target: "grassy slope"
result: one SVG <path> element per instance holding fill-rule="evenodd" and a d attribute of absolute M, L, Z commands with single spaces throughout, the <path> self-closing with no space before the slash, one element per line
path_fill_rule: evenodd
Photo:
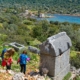
<path fill-rule="evenodd" d="M 39 64 L 39 55 L 37 55 L 28 51 L 28 54 L 31 60 L 27 63 L 27 71 L 29 69 L 34 70 L 38 68 Z M 15 56 L 14 54 L 13 59 L 12 70 L 16 71 L 20 71 L 20 67 L 18 63 L 17 65 L 17 61 L 19 57 L 20 53 L 16 52 L 15 51 Z M 1 45 L 0 50 L 0 54 L 1 54 L 3 47 Z M 11 47 L 6 47 L 7 49 Z"/>
<path fill-rule="evenodd" d="M 27 73 L 31 71 L 35 71 L 39 69 L 39 62 L 40 58 L 39 55 L 34 54 L 28 51 L 28 54 L 31 59 L 27 64 Z M 18 71 L 20 71 L 20 67 L 18 63 L 17 65 L 17 61 L 19 56 L 18 52 L 15 52 L 15 56 L 14 54 L 13 59 L 14 61 L 12 65 L 12 70 L 20 72 Z M 77 52 L 75 51 L 71 51 L 70 56 L 71 57 L 75 57 Z M 1 52 L 3 48 L 4 47 L 0 47 L 0 54 Z M 80 78 L 79 76 L 76 80 L 79 80 Z M 7 48 L 9 48 L 8 46 Z M 0 73 L 0 75 L 1 75 L 1 74 Z M 66 77 L 66 79 L 67 79 L 67 78 Z M 64 80 L 65 80 L 65 79 L 64 78 Z"/>

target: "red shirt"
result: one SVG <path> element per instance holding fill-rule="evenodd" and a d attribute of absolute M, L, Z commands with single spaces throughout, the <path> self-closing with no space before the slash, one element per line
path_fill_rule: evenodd
<path fill-rule="evenodd" d="M 11 57 L 7 59 L 4 58 L 2 62 L 2 66 L 5 67 L 3 66 L 10 65 L 12 62 L 12 57 Z"/>

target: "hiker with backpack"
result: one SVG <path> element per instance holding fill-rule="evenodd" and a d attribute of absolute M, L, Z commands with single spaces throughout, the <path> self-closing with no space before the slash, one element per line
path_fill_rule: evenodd
<path fill-rule="evenodd" d="M 4 54 L 7 50 L 4 44 L 3 48 L 5 49 L 2 50 L 1 57 L 2 61 L 4 57 Z"/>
<path fill-rule="evenodd" d="M 26 72 L 26 67 L 27 61 L 31 60 L 30 59 L 27 54 L 27 51 L 25 49 L 20 55 L 20 56 L 17 62 L 18 63 L 20 64 L 20 69 L 21 67 L 20 72 L 21 72 L 25 74 Z"/>
<path fill-rule="evenodd" d="M 12 48 L 10 49 L 9 49 L 5 52 L 4 57 L 2 61 L 2 66 L 5 67 L 6 65 L 6 71 L 9 72 L 7 71 L 11 70 L 11 65 L 13 61 L 12 58 L 15 52 L 16 51 Z"/>

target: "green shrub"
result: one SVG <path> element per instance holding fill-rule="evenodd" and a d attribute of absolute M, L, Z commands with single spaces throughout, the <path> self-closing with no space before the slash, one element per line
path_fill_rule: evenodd
<path fill-rule="evenodd" d="M 69 72 L 64 78 L 63 80 L 69 80 L 70 76 L 71 78 L 71 73 Z"/>
<path fill-rule="evenodd" d="M 27 25 L 32 25 L 33 23 L 33 22 L 28 20 L 24 20 L 23 23 Z"/>
<path fill-rule="evenodd" d="M 14 52 L 16 53 L 14 54 L 13 59 L 17 61 L 19 57 L 19 53 L 18 52 Z"/>
<path fill-rule="evenodd" d="M 76 80 L 80 80 L 80 76 L 78 76 L 77 75 Z"/>
<path fill-rule="evenodd" d="M 74 55 L 76 56 L 70 58 L 70 61 L 71 65 L 77 67 L 75 68 L 80 68 L 80 54 L 75 53 L 78 55 Z"/>

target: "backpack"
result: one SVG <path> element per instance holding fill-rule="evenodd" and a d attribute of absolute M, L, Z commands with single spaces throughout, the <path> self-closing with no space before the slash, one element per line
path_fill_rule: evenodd
<path fill-rule="evenodd" d="M 25 54 L 21 54 L 20 57 L 20 64 L 26 64 L 27 60 L 27 56 Z"/>

